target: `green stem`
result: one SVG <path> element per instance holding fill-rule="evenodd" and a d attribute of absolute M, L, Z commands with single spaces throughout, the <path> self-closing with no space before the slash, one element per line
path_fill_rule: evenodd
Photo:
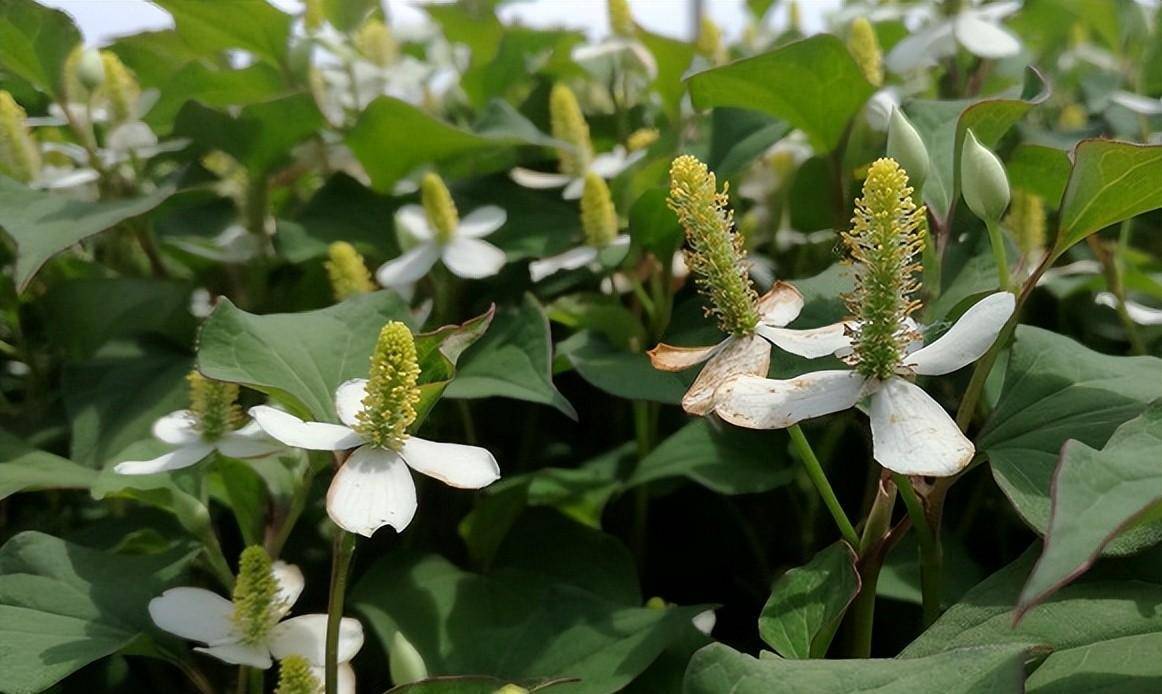
<path fill-rule="evenodd" d="M 269 556 L 273 558 L 278 558 L 306 504 L 312 484 L 314 475 L 314 467 L 308 458 L 303 474 L 287 508 L 285 513 L 277 523 L 268 531 L 267 538 L 264 544 Z"/>
<path fill-rule="evenodd" d="M 877 583 L 887 547 L 885 541 L 889 533 L 896 493 L 895 486 L 890 480 L 881 477 L 875 498 L 869 511 L 860 542 L 859 559 L 859 571 L 861 579 L 860 591 L 852 605 L 852 626 L 851 655 L 855 658 L 870 658 L 872 641 Z"/>
<path fill-rule="evenodd" d="M 333 555 L 325 646 L 325 694 L 338 694 L 338 644 L 341 621 L 343 614 L 345 593 L 351 559 L 355 545 L 356 535 L 337 529 L 333 544 Z"/>
<path fill-rule="evenodd" d="M 820 496 L 827 507 L 840 531 L 843 539 L 849 543 L 853 549 L 858 549 L 860 545 L 859 537 L 839 502 L 825 474 L 819 461 L 800 427 L 796 424 L 788 428 L 792 442 L 807 473 Z"/>
<path fill-rule="evenodd" d="M 232 590 L 234 585 L 234 576 L 225 557 L 220 544 L 212 529 L 207 526 L 202 535 L 203 548 L 210 570 L 226 589 Z"/>
<path fill-rule="evenodd" d="M 251 694 L 262 694 L 264 691 L 264 671 L 258 668 L 247 668 L 249 671 L 249 690 Z"/>
<path fill-rule="evenodd" d="M 986 220 L 989 239 L 997 269 L 998 280 L 1001 291 L 1009 291 L 1011 287 L 1011 281 L 1003 236 L 996 220 Z"/>
<path fill-rule="evenodd" d="M 894 472 L 892 476 L 895 482 L 913 525 L 917 532 L 921 565 L 921 578 L 923 613 L 923 623 L 926 628 L 940 615 L 942 592 L 942 548 L 938 530 L 932 527 L 923 506 L 908 477 Z"/>
<path fill-rule="evenodd" d="M 649 491 L 647 485 L 640 485 L 634 491 L 634 518 L 632 544 L 640 564 L 644 565 L 648 524 Z M 652 424 L 653 420 L 650 409 L 650 403 L 643 401 L 634 401 L 632 405 L 638 462 L 639 466 L 652 449 Z"/>

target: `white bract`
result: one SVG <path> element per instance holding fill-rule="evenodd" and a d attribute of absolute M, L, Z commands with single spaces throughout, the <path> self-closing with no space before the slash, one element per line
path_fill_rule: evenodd
<path fill-rule="evenodd" d="M 1128 299 L 1124 301 L 1126 313 L 1132 321 L 1141 325 L 1162 325 L 1162 309 L 1153 308 Z M 1100 292 L 1095 298 L 1095 303 L 1111 308 L 1117 309 L 1119 301 L 1112 292 Z"/>
<path fill-rule="evenodd" d="M 533 261 L 529 265 L 530 278 L 534 282 L 538 282 L 547 277 L 558 272 L 577 269 L 588 266 L 595 271 L 600 269 L 598 262 L 599 255 L 607 248 L 623 250 L 629 248 L 631 238 L 625 234 L 618 234 L 607 246 L 599 247 L 588 244 L 583 244 L 556 255 Z"/>
<path fill-rule="evenodd" d="M 854 370 L 822 370 L 783 381 L 742 374 L 726 382 L 717 391 L 715 412 L 725 420 L 740 426 L 758 429 L 785 428 L 804 420 L 851 408 L 864 397 L 871 396 L 867 412 L 871 422 L 874 459 L 886 468 L 905 475 L 951 476 L 967 466 L 976 450 L 943 408 L 909 379 L 916 375 L 935 376 L 950 373 L 976 360 L 988 350 L 1015 309 L 1015 297 L 1008 292 L 997 292 L 974 304 L 940 339 L 918 349 L 910 346 L 897 369 L 897 375 L 882 381 L 862 375 Z M 841 335 L 851 331 L 842 324 L 837 325 Z"/>
<path fill-rule="evenodd" d="M 441 261 L 454 275 L 467 279 L 480 279 L 496 275 L 504 265 L 506 258 L 504 251 L 481 239 L 503 227 L 507 217 L 505 210 L 496 206 L 481 207 L 463 217 L 445 242 L 431 224 L 422 206 L 409 203 L 396 212 L 396 222 L 403 231 L 418 243 L 400 256 L 382 265 L 376 272 L 376 279 L 383 287 L 396 288 L 410 285 L 425 276 L 437 261 Z"/>
<path fill-rule="evenodd" d="M 430 441 L 409 435 L 398 450 L 371 445 L 355 428 L 358 424 L 357 414 L 363 409 L 367 379 L 352 379 L 340 385 L 335 394 L 335 405 L 342 425 L 318 422 L 306 422 L 286 412 L 267 406 L 251 407 L 250 414 L 268 434 L 290 446 L 311 450 L 338 451 L 354 449 L 335 475 L 327 495 L 327 509 L 332 521 L 345 530 L 369 537 L 379 528 L 389 524 L 399 533 L 409 525 L 417 509 L 416 490 L 409 468 L 456 488 L 480 489 L 500 478 L 499 466 L 490 452 L 480 447 Z"/>
<path fill-rule="evenodd" d="M 154 422 L 152 429 L 153 438 L 176 447 L 170 451 L 150 460 L 120 462 L 114 468 L 115 473 L 129 475 L 141 475 L 181 469 L 198 463 L 216 451 L 230 458 L 255 458 L 267 456 L 282 450 L 283 446 L 269 438 L 253 420 L 237 430 L 224 432 L 221 436 L 211 440 L 206 438 L 200 429 L 196 415 L 190 410 L 178 410 L 163 416 Z"/>
<path fill-rule="evenodd" d="M 623 145 L 616 145 L 612 151 L 594 156 L 588 163 L 585 170 L 576 175 L 537 171 L 521 167 L 516 167 L 510 171 L 510 178 L 521 186 L 534 189 L 548 189 L 564 187 L 563 198 L 569 200 L 580 199 L 584 186 L 586 173 L 592 172 L 606 180 L 613 179 L 645 156 L 645 149 L 629 153 Z"/>
<path fill-rule="evenodd" d="M 1002 20 L 1016 12 L 1022 6 L 1018 1 L 981 4 L 966 1 L 962 10 L 950 17 L 930 16 L 928 26 L 913 33 L 895 45 L 886 58 L 887 67 L 898 74 L 934 64 L 938 59 L 955 55 L 958 45 L 979 58 L 994 59 L 1015 55 L 1022 49 L 1017 37 L 1001 25 Z"/>
<path fill-rule="evenodd" d="M 179 637 L 203 643 L 196 650 L 228 663 L 263 669 L 270 668 L 273 661 L 296 655 L 305 658 L 318 676 L 322 676 L 325 659 L 326 614 L 309 614 L 283 620 L 303 590 L 304 578 L 298 567 L 277 560 L 270 566 L 279 588 L 275 610 L 278 621 L 259 642 L 246 643 L 236 620 L 236 607 L 234 602 L 209 590 L 193 587 L 172 588 L 150 601 L 148 609 L 152 620 L 160 628 Z M 353 618 L 341 618 L 338 644 L 338 661 L 340 665 L 340 692 L 354 694 L 354 674 L 348 662 L 360 651 L 364 638 L 361 622 Z"/>

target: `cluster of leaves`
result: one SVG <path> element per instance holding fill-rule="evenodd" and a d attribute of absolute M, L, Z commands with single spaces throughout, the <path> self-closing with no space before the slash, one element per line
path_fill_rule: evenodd
<path fill-rule="evenodd" d="M 390 685 L 387 653 L 403 634 L 431 676 L 392 691 L 420 693 L 499 691 L 609 692 L 1156 691 L 1162 684 L 1162 561 L 1162 319 L 1162 90 L 1162 17 L 1131 0 L 1027 0 L 1023 3 L 847 3 L 823 34 L 803 35 L 794 1 L 748 0 L 748 29 L 730 46 L 708 21 L 694 43 L 654 34 L 619 15 L 614 36 L 593 44 L 581 33 L 502 24 L 494 0 L 423 5 L 430 24 L 413 33 L 392 25 L 375 0 L 312 0 L 298 17 L 261 2 L 157 0 L 176 28 L 120 38 L 106 46 L 102 85 L 70 17 L 29 0 L 0 0 L 0 86 L 22 110 L 0 112 L 0 692 L 229 688 L 232 675 L 150 624 L 146 604 L 168 586 L 215 582 L 243 547 L 256 544 L 305 568 L 309 602 L 324 607 L 332 528 L 323 510 L 330 460 L 298 450 L 246 462 L 215 453 L 205 464 L 170 474 L 117 476 L 114 465 L 165 451 L 149 434 L 157 417 L 186 405 L 188 372 L 242 386 L 244 406 L 271 400 L 307 420 L 339 422 L 332 395 L 343 381 L 364 376 L 381 325 L 396 319 L 416 332 L 421 372 L 417 419 L 429 437 L 484 446 L 495 454 L 504 478 L 475 495 L 421 485 L 420 514 L 404 534 L 382 531 L 356 549 L 348 606 L 366 625 L 370 643 L 354 664 L 364 688 Z M 694 374 L 653 371 L 644 352 L 655 344 L 709 345 L 717 331 L 681 262 L 683 232 L 665 200 L 672 158 L 694 153 L 726 182 L 752 276 L 763 291 L 777 278 L 793 281 L 806 300 L 796 328 L 841 320 L 853 276 L 835 251 L 869 164 L 886 153 L 891 109 L 907 114 L 925 149 L 929 169 L 915 192 L 928 207 L 921 324 L 934 334 L 1000 285 L 987 229 L 961 202 L 961 158 L 968 132 L 1002 158 L 1015 201 L 1002 225 L 1020 313 L 981 368 L 926 383 L 976 444 L 975 464 L 953 479 L 912 481 L 943 545 L 944 580 L 934 624 L 922 617 L 920 562 L 908 514 L 889 505 L 875 553 L 835 539 L 836 532 L 784 432 L 745 431 L 677 408 Z M 505 257 L 495 275 L 463 280 L 439 265 L 413 286 L 376 289 L 369 272 L 415 247 L 394 221 L 430 171 L 441 174 L 461 212 L 497 205 L 506 221 L 489 240 Z M 583 244 L 588 235 L 578 202 L 520 184 L 514 166 L 548 171 L 583 154 L 553 123 L 549 98 L 557 84 L 577 94 L 595 152 L 635 149 L 608 183 L 615 214 L 630 240 L 595 252 L 590 263 L 531 280 L 527 265 Z M 856 518 L 884 491 L 864 419 L 846 413 L 806 426 L 843 505 Z M 874 659 L 854 659 L 853 604 L 868 585 L 876 599 Z M 334 282 L 337 241 L 353 246 L 362 273 L 358 281 Z M 825 367 L 776 351 L 770 373 L 782 379 Z M 40 159 L 34 172 L 4 160 L 31 143 Z M 693 624 L 711 608 L 719 618 L 709 636 Z"/>

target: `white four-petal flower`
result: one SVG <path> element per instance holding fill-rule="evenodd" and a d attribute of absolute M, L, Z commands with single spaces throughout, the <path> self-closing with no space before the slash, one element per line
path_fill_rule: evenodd
<path fill-rule="evenodd" d="M 355 449 L 335 474 L 327 495 L 327 509 L 332 521 L 345 530 L 369 537 L 379 528 L 389 524 L 400 533 L 410 523 L 417 509 L 416 490 L 409 468 L 456 488 L 480 489 L 500 478 L 499 466 L 490 452 L 480 447 L 431 441 L 412 436 L 408 436 L 398 451 L 371 445 L 354 428 L 365 397 L 367 379 L 352 379 L 340 385 L 335 394 L 336 410 L 343 425 L 318 422 L 306 422 L 286 412 L 267 406 L 256 406 L 249 413 L 268 434 L 290 446 L 312 450 L 337 451 Z"/>
<path fill-rule="evenodd" d="M 869 378 L 853 370 L 827 370 L 812 372 L 785 381 L 747 375 L 736 376 L 718 388 L 715 413 L 735 425 L 759 429 L 785 428 L 808 419 L 851 408 L 865 396 L 871 396 L 868 410 L 873 438 L 873 458 L 883 466 L 902 475 L 951 476 L 968 465 L 976 449 L 944 409 L 907 377 L 914 375 L 936 376 L 950 373 L 978 359 L 989 349 L 1016 306 L 1013 294 L 1000 291 L 985 298 L 969 309 L 943 336 L 928 345 L 907 353 L 898 369 L 898 375 L 882 381 Z"/>
<path fill-rule="evenodd" d="M 569 200 L 579 199 L 583 193 L 585 176 L 590 171 L 607 180 L 614 178 L 646 155 L 645 149 L 629 153 L 623 145 L 616 145 L 612 151 L 594 156 L 585 169 L 577 175 L 537 171 L 521 167 L 512 168 L 510 175 L 513 181 L 526 188 L 540 189 L 563 188 L 563 198 Z"/>
<path fill-rule="evenodd" d="M 446 242 L 440 240 L 440 236 L 430 223 L 423 207 L 415 204 L 408 204 L 399 209 L 396 214 L 397 224 L 418 243 L 400 256 L 382 265 L 376 272 L 376 279 L 384 287 L 397 288 L 409 285 L 424 277 L 437 261 L 441 261 L 453 274 L 466 279 L 480 279 L 497 274 L 506 262 L 505 252 L 481 239 L 491 234 L 503 226 L 507 218 L 505 210 L 496 206 L 480 207 L 462 218 Z"/>
<path fill-rule="evenodd" d="M 149 460 L 121 462 L 114 467 L 115 473 L 129 475 L 142 475 L 175 470 L 191 466 L 201 461 L 215 451 L 232 458 L 252 458 L 263 457 L 277 452 L 284 447 L 268 437 L 254 421 L 250 422 L 237 430 L 225 432 L 220 438 L 207 440 L 199 429 L 196 415 L 189 410 L 179 410 L 163 416 L 156 421 L 152 428 L 152 435 L 162 442 L 175 446 L 173 450 Z"/>
<path fill-rule="evenodd" d="M 551 275 L 561 271 L 572 270 L 587 266 L 594 266 L 597 262 L 600 254 L 605 248 L 626 249 L 630 246 L 630 237 L 625 234 L 620 234 L 615 237 L 605 246 L 599 247 L 588 244 L 583 244 L 556 255 L 533 261 L 529 265 L 530 278 L 533 282 L 537 282 Z"/>
<path fill-rule="evenodd" d="M 887 67 L 895 73 L 902 73 L 934 63 L 936 59 L 954 55 L 959 45 L 979 58 L 994 59 L 1015 55 L 1022 49 L 1017 37 L 1001 25 L 1002 20 L 1021 8 L 1020 2 L 1012 1 L 984 4 L 979 6 L 969 4 L 952 17 L 935 19 L 929 26 L 913 33 L 896 44 L 886 58 Z"/>

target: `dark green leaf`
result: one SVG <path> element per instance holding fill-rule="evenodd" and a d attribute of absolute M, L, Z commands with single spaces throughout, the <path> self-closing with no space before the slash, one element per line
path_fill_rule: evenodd
<path fill-rule="evenodd" d="M 51 489 L 87 489 L 97 477 L 96 471 L 51 453 L 33 448 L 18 438 L 4 431 L 0 432 L 0 463 L 0 501 L 17 492 Z"/>
<path fill-rule="evenodd" d="M 1157 184 L 1162 175 L 1162 145 L 1141 145 L 1125 142 L 1101 140 L 1084 140 L 1075 148 L 1074 164 L 1061 206 L 1060 231 L 1054 250 L 1059 254 L 1096 231 L 1134 216 L 1162 207 L 1162 187 Z"/>
<path fill-rule="evenodd" d="M 274 65 L 281 65 L 286 57 L 293 18 L 267 2 L 244 2 L 208 3 L 201 0 L 153 0 L 173 16 L 178 32 L 189 45 L 207 54 L 216 53 L 230 49 L 241 49 L 249 51 Z"/>
<path fill-rule="evenodd" d="M 295 94 L 290 96 L 246 106 L 235 116 L 224 111 L 212 109 L 193 101 L 187 102 L 178 113 L 174 122 L 174 133 L 188 137 L 204 148 L 222 150 L 243 164 L 253 175 L 265 175 L 275 166 L 288 159 L 291 148 L 320 129 L 325 122 L 312 97 L 306 94 Z"/>
<path fill-rule="evenodd" d="M 819 552 L 807 565 L 791 569 L 777 580 L 759 618 L 759 632 L 765 642 L 784 657 L 800 659 L 823 657 L 834 634 L 848 607 L 859 591 L 861 582 L 856 566 L 857 557 L 853 549 L 841 540 Z"/>
<path fill-rule="evenodd" d="M 52 9 L 31 0 L 0 0 L 0 65 L 42 90 L 54 96 L 61 95 L 65 62 L 73 49 L 83 38 L 69 16 L 60 10 Z M 7 206 L 0 202 L 0 208 Z"/>
<path fill-rule="evenodd" d="M 1014 149 L 1005 165 L 1012 188 L 1025 190 L 1041 197 L 1048 208 L 1055 208 L 1059 205 L 1065 190 L 1072 167 L 1068 152 L 1063 150 L 1040 145 L 1022 144 Z"/>

